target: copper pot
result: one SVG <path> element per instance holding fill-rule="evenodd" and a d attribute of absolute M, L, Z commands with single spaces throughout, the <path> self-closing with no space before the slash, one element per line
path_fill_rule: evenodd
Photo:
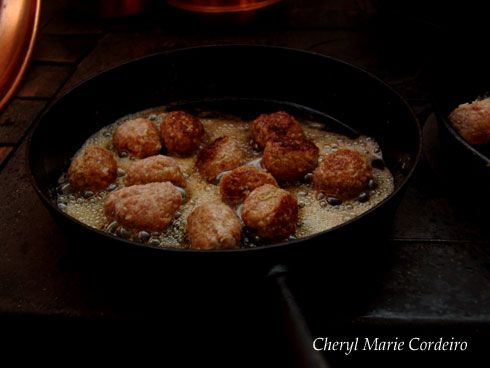
<path fill-rule="evenodd" d="M 40 0 L 2 0 L 0 4 L 0 112 L 6 106 L 9 100 L 13 97 L 21 82 L 27 68 L 34 46 L 37 33 L 40 11 Z"/>

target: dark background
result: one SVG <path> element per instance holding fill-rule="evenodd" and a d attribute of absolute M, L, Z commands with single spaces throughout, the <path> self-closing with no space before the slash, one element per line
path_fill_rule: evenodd
<path fill-rule="evenodd" d="M 490 331 L 490 262 L 487 193 L 472 193 L 472 185 L 454 187 L 451 182 L 453 173 L 439 169 L 437 130 L 434 118 L 432 101 L 441 84 L 450 88 L 452 79 L 485 67 L 489 33 L 482 3 L 474 1 L 452 4 L 441 1 L 336 1 L 286 0 L 263 11 L 229 16 L 198 15 L 173 9 L 161 1 L 154 1 L 146 13 L 124 18 L 101 18 L 94 14 L 80 12 L 79 2 L 44 0 L 42 9 L 38 40 L 25 82 L 0 118 L 0 224 L 0 323 L 3 341 L 0 353 L 22 359 L 99 362 L 156 362 L 162 365 L 295 366 L 283 325 L 277 296 L 264 278 L 228 280 L 229 275 L 221 275 L 225 283 L 194 274 L 184 265 L 177 265 L 128 254 L 92 251 L 94 246 L 65 234 L 45 209 L 32 188 L 25 164 L 26 139 L 34 121 L 55 99 L 88 78 L 117 64 L 156 52 L 195 45 L 238 43 L 286 46 L 325 54 L 358 65 L 389 83 L 409 101 L 425 130 L 424 156 L 391 223 L 379 224 L 379 237 L 356 244 L 348 244 L 338 260 L 326 259 L 307 272 L 291 275 L 290 282 L 314 335 L 341 340 L 369 337 L 408 340 L 416 335 L 426 340 L 443 338 L 469 341 L 467 352 L 416 353 L 356 352 L 347 357 L 340 353 L 327 354 L 334 366 L 425 364 L 432 361 L 450 366 L 476 366 L 485 364 L 478 359 L 488 346 Z"/>

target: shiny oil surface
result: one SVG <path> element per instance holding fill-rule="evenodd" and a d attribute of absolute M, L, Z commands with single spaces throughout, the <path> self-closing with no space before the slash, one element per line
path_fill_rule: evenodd
<path fill-rule="evenodd" d="M 174 156 L 187 181 L 185 189 L 185 198 L 172 224 L 161 232 L 149 233 L 135 229 L 125 229 L 117 224 L 108 222 L 104 214 L 104 202 L 109 192 L 123 187 L 124 175 L 129 166 L 137 159 L 125 153 L 119 154 L 112 144 L 112 134 L 117 127 L 125 121 L 139 117 L 147 118 L 158 127 L 166 113 L 166 107 L 160 107 L 125 116 L 114 123 L 103 128 L 88 139 L 77 154 L 91 146 L 98 145 L 106 148 L 113 154 L 118 166 L 118 177 L 116 182 L 103 191 L 96 193 L 89 192 L 81 193 L 74 192 L 68 183 L 65 172 L 60 178 L 55 200 L 60 208 L 69 215 L 97 229 L 106 231 L 122 237 L 155 245 L 184 248 L 188 247 L 185 234 L 187 216 L 200 204 L 220 198 L 218 182 L 210 183 L 203 181 L 194 166 L 198 152 L 188 157 Z M 370 188 L 366 188 L 363 200 L 354 199 L 333 205 L 331 199 L 317 193 L 313 187 L 311 173 L 296 183 L 282 186 L 298 199 L 299 216 L 295 234 L 291 239 L 305 237 L 341 224 L 356 217 L 376 205 L 394 191 L 393 175 L 384 165 L 374 165 L 372 169 L 373 178 Z M 207 133 L 200 149 L 220 136 L 230 136 L 235 138 L 245 154 L 247 165 L 252 165 L 263 170 L 260 164 L 262 152 L 256 148 L 251 140 L 248 121 L 239 117 L 211 112 L 202 112 L 198 115 Z M 382 161 L 382 154 L 379 146 L 372 137 L 364 136 L 352 139 L 336 133 L 324 131 L 321 123 L 300 119 L 306 138 L 313 141 L 319 148 L 319 161 L 327 154 L 344 148 L 358 151 L 367 156 L 369 160 L 378 162 Z M 264 243 L 258 238 L 249 238 L 245 235 L 243 239 L 243 247 L 253 247 Z M 236 211 L 239 216 L 241 207 L 237 206 Z"/>

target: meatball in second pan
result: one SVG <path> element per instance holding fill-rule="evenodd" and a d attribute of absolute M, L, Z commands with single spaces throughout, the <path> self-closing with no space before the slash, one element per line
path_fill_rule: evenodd
<path fill-rule="evenodd" d="M 110 193 L 106 199 L 104 206 L 105 213 L 109 221 L 117 221 L 118 223 L 131 229 L 151 231 L 160 231 L 166 228 L 173 221 L 175 213 L 182 203 L 182 195 L 171 182 L 164 182 L 162 183 L 152 183 L 141 185 L 137 185 L 126 187 Z"/>
<path fill-rule="evenodd" d="M 233 204 L 237 204 L 243 201 L 249 193 L 256 188 L 265 184 L 270 184 L 277 187 L 278 185 L 272 175 L 256 168 L 251 166 L 241 166 L 227 173 L 222 176 L 219 183 L 221 196 L 222 200 L 226 203 Z"/>
<path fill-rule="evenodd" d="M 313 171 L 318 164 L 319 148 L 312 142 L 305 139 L 294 139 L 283 137 L 282 139 L 268 142 L 264 150 L 262 160 L 262 166 L 266 169 L 279 181 L 294 181 Z"/>
<path fill-rule="evenodd" d="M 198 153 L 196 164 L 196 166 L 200 173 L 201 177 L 208 181 L 212 181 L 221 173 L 235 168 L 240 166 L 244 163 L 245 157 L 244 153 L 238 144 L 233 138 L 226 136 L 217 139 Z"/>
<path fill-rule="evenodd" d="M 262 150 L 265 147 L 268 141 L 284 137 L 295 138 L 303 138 L 303 132 L 300 124 L 294 117 L 283 111 L 279 111 L 271 114 L 262 114 L 256 119 L 252 123 L 250 127 L 252 138 Z"/>
<path fill-rule="evenodd" d="M 372 177 L 370 165 L 364 155 L 356 151 L 346 149 L 342 149 L 325 156 L 322 161 L 314 172 L 313 181 L 316 190 L 326 194 L 344 200 L 354 198 L 360 194 L 366 187 L 369 181 Z"/>
<path fill-rule="evenodd" d="M 128 168 L 124 183 L 127 186 L 150 183 L 153 182 L 170 182 L 177 186 L 184 187 L 186 182 L 185 178 L 182 173 L 175 159 L 162 155 L 156 155 L 135 162 Z"/>
<path fill-rule="evenodd" d="M 161 131 L 161 135 L 167 150 L 170 153 L 185 154 L 193 151 L 197 149 L 204 136 L 204 129 L 200 120 L 192 115 L 183 111 L 172 111 L 165 116 L 160 126 Z"/>
<path fill-rule="evenodd" d="M 111 153 L 105 148 L 98 146 L 93 146 L 86 149 L 85 151 L 74 158 L 68 170 L 68 181 L 74 189 L 81 191 L 96 191 L 106 189 L 117 177 L 117 164 Z"/>
<path fill-rule="evenodd" d="M 237 216 L 230 207 L 219 201 L 211 201 L 203 204 L 194 209 L 187 219 L 187 235 L 192 249 L 230 249 L 239 248 L 241 239 L 242 226 Z"/>
<path fill-rule="evenodd" d="M 244 202 L 241 214 L 244 223 L 250 232 L 264 239 L 273 240 L 279 240 L 284 239 L 295 233 L 295 230 L 298 217 L 298 209 L 297 200 L 287 191 L 270 184 L 265 184 L 252 191 L 247 197 Z"/>
<path fill-rule="evenodd" d="M 159 131 L 155 124 L 148 120 L 141 118 L 127 121 L 118 127 L 113 134 L 112 142 L 120 154 L 126 152 L 134 157 L 141 158 L 157 154 L 162 148 Z"/>
<path fill-rule="evenodd" d="M 490 142 L 490 98 L 474 101 L 470 104 L 467 103 L 459 105 L 456 109 L 452 111 L 449 117 L 450 122 L 462 137 L 470 144 L 485 144 Z"/>

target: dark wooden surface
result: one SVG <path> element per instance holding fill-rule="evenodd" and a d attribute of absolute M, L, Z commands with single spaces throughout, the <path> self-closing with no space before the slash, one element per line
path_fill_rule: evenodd
<path fill-rule="evenodd" d="M 396 6 L 383 1 L 339 1 L 287 0 L 269 9 L 232 18 L 196 15 L 178 11 L 157 1 L 150 12 L 125 19 L 102 19 L 78 15 L 72 5 L 77 2 L 44 0 L 39 36 L 29 71 L 17 95 L 0 115 L 0 224 L 0 320 L 14 343 L 44 341 L 47 330 L 57 334 L 56 343 L 66 349 L 87 346 L 87 351 L 102 350 L 107 341 L 117 341 L 124 348 L 135 342 L 163 358 L 176 347 L 183 348 L 183 359 L 198 355 L 206 363 L 227 362 L 224 352 L 233 352 L 229 366 L 293 366 L 276 299 L 266 283 L 255 280 L 224 290 L 215 285 L 182 285 L 180 271 L 159 270 L 156 265 L 143 271 L 117 255 L 99 255 L 87 250 L 55 223 L 32 189 L 25 161 L 27 136 L 36 117 L 58 97 L 86 79 L 115 65 L 156 52 L 195 45 L 237 43 L 277 45 L 313 51 L 342 59 L 366 69 L 389 83 L 407 99 L 424 123 L 431 113 L 432 73 L 454 34 L 461 35 L 455 12 L 422 11 L 424 4 L 401 2 Z M 426 336 L 467 339 L 471 345 L 469 351 L 451 356 L 444 352 L 434 357 L 453 363 L 459 359 L 477 365 L 476 354 L 487 346 L 490 332 L 490 232 L 486 202 L 466 200 L 466 188 L 454 189 L 428 162 L 424 157 L 391 223 L 380 224 L 380 238 L 364 246 L 383 248 L 375 268 L 370 267 L 369 258 L 345 261 L 346 274 L 329 271 L 328 262 L 314 274 L 292 275 L 291 285 L 316 336 L 356 337 L 373 336 L 399 337 Z M 393 365 L 412 359 L 424 361 L 424 355 L 369 355 L 361 353 L 349 358 L 338 352 L 328 356 L 338 366 L 364 364 L 366 358 L 378 364 L 388 357 Z M 204 352 L 196 353 L 196 346 L 205 346 Z M 188 295 L 182 296 L 182 287 L 189 289 Z M 77 346 L 67 342 L 77 337 Z M 480 31 L 476 22 L 470 30 Z"/>

